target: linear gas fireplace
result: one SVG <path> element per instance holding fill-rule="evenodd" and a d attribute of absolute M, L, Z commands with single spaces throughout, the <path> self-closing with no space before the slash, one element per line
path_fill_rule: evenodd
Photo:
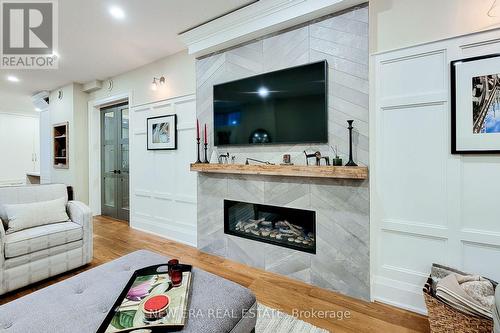
<path fill-rule="evenodd" d="M 227 200 L 224 200 L 224 232 L 228 234 L 285 247 L 314 254 L 316 253 L 316 216 L 314 211 L 258 204 Z"/>

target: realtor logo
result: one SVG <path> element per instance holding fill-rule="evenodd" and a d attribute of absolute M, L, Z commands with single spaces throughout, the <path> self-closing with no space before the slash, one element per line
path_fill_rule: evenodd
<path fill-rule="evenodd" d="M 0 0 L 1 10 L 1 24 L 2 30 L 1 39 L 1 68 L 45 69 L 50 68 L 57 68 L 57 58 L 54 54 L 57 47 L 57 4 L 56 0 L 46 0 L 42 1 L 36 0 L 27 1 L 15 0 Z"/>

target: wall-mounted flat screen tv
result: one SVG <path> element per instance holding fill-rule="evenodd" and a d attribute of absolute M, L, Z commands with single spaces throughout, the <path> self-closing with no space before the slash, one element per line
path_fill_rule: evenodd
<path fill-rule="evenodd" d="M 214 138 L 216 146 L 233 145 L 320 143 L 328 143 L 327 96 L 327 61 L 323 61 L 309 64 L 250 77 L 239 80 L 216 85 L 214 87 Z"/>

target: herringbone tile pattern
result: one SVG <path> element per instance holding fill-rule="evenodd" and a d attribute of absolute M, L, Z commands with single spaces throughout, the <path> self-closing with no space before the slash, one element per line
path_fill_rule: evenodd
<path fill-rule="evenodd" d="M 369 195 L 368 182 L 332 181 L 253 176 L 217 176 L 200 174 L 198 182 L 198 243 L 201 250 L 220 255 L 250 265 L 292 277 L 321 287 L 340 291 L 349 295 L 365 299 L 369 299 Z M 319 150 L 325 155 L 332 155 L 329 145 L 337 146 L 343 158 L 347 161 L 348 149 L 348 135 L 346 119 L 355 119 L 354 151 L 355 161 L 368 166 L 369 158 L 368 97 L 368 7 L 357 9 L 244 45 L 197 61 L 197 114 L 202 124 L 207 123 L 210 129 L 213 122 L 213 85 L 254 75 L 326 59 L 329 67 L 328 115 L 329 129 L 329 144 L 316 146 L 302 145 L 232 148 L 222 150 L 236 156 L 236 163 L 244 163 L 247 157 L 255 158 L 280 163 L 283 153 L 290 153 L 295 164 L 305 164 L 303 150 Z M 313 255 L 226 235 L 223 231 L 223 199 L 229 199 L 249 202 L 314 210 L 317 214 L 317 254 Z"/>

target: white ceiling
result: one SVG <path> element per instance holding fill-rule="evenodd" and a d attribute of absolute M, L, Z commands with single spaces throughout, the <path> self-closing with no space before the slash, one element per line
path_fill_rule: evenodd
<path fill-rule="evenodd" d="M 59 0 L 59 47 L 60 61 L 58 70 L 0 70 L 0 94 L 30 94 L 42 90 L 51 90 L 71 82 L 83 83 L 96 79 L 105 79 L 141 66 L 184 49 L 185 47 L 178 38 L 178 33 L 244 5 L 253 2 L 252 0 L 107 0 Z M 122 20 L 113 19 L 108 12 L 111 5 L 119 6 L 125 11 L 126 17 Z M 16 75 L 21 81 L 16 83 L 6 81 L 6 75 Z"/>

